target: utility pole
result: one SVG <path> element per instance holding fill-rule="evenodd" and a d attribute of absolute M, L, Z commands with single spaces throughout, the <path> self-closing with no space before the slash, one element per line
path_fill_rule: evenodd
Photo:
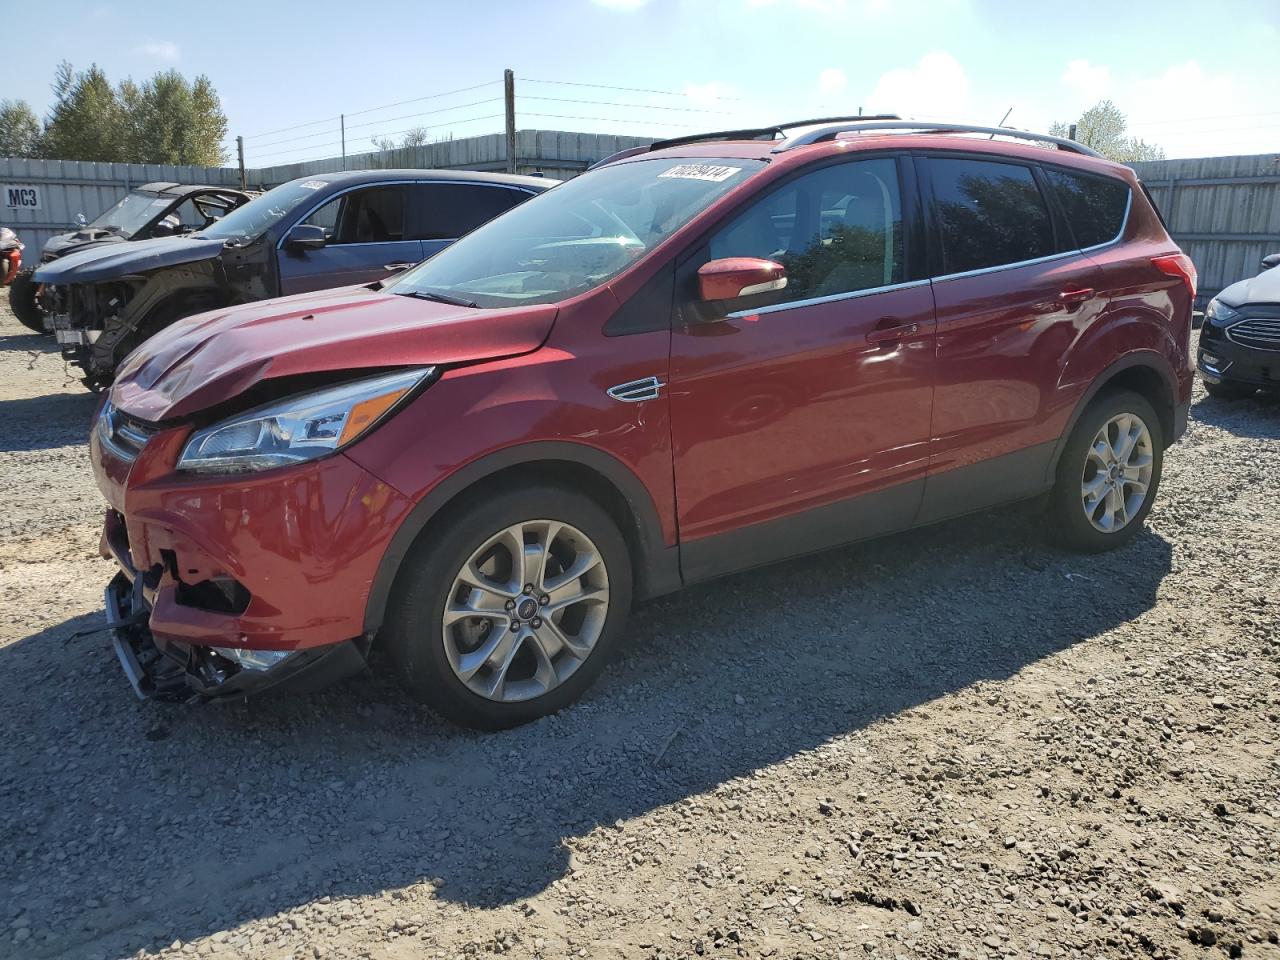
<path fill-rule="evenodd" d="M 516 173 L 516 141 L 514 72 L 509 68 L 504 70 L 505 129 L 506 145 L 506 168 L 508 173 Z"/>
<path fill-rule="evenodd" d="M 247 189 L 245 164 L 243 136 L 236 136 L 237 145 L 238 161 L 240 181 L 240 186 L 242 190 Z"/>
<path fill-rule="evenodd" d="M 342 168 L 345 172 L 346 166 L 345 131 L 345 114 L 340 114 L 340 132 L 341 146 Z"/>
<path fill-rule="evenodd" d="M 1075 141 L 1077 132 L 1077 124 L 1073 123 L 1069 125 L 1068 135 L 1068 139 Z"/>

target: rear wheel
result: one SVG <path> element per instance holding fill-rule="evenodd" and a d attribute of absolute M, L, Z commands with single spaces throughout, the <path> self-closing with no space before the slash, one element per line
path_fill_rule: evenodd
<path fill-rule="evenodd" d="M 20 323 L 32 330 L 40 333 L 44 333 L 43 312 L 38 305 L 36 297 L 37 285 L 33 280 L 34 268 L 21 270 L 14 278 L 9 289 L 9 302 L 13 313 Z"/>
<path fill-rule="evenodd" d="M 1141 528 L 1157 492 L 1162 468 L 1163 440 L 1159 418 L 1150 403 L 1140 395 L 1126 390 L 1105 393 L 1090 404 L 1078 421 L 1059 460 L 1056 482 L 1050 496 L 1050 511 L 1055 521 L 1055 532 L 1066 547 L 1087 552 L 1107 550 L 1127 542 Z"/>
<path fill-rule="evenodd" d="M 620 641 L 631 600 L 632 572 L 627 546 L 611 517 L 590 498 L 554 487 L 502 491 L 476 500 L 412 550 L 397 584 L 382 637 L 400 680 L 412 694 L 458 724 L 483 729 L 508 728 L 552 713 L 577 699 L 596 678 Z"/>
<path fill-rule="evenodd" d="M 1247 385 L 1228 381 L 1213 383 L 1206 380 L 1204 382 L 1207 393 L 1213 398 L 1226 401 L 1243 399 L 1253 396 L 1256 392 L 1255 388 Z"/>

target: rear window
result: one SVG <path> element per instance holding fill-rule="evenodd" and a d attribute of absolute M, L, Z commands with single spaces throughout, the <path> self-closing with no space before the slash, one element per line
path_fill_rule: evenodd
<path fill-rule="evenodd" d="M 1123 225 L 1130 195 L 1129 186 L 1115 179 L 1046 167 L 1044 170 L 1064 210 L 1079 247 L 1086 248 L 1109 242 L 1117 238 Z"/>
<path fill-rule="evenodd" d="M 1016 164 L 962 159 L 930 158 L 929 167 L 938 214 L 946 275 L 1041 258 L 1056 253 L 1052 222 L 1048 208 L 1029 167 Z"/>

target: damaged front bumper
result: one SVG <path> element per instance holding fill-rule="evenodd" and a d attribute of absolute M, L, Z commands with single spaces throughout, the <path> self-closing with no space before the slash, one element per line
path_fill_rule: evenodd
<path fill-rule="evenodd" d="M 293 652 L 265 670 L 246 669 L 211 648 L 154 637 L 148 625 L 151 607 L 146 598 L 145 576 L 123 567 L 107 586 L 104 595 L 106 617 L 118 661 L 138 698 L 185 702 L 248 696 L 269 689 L 308 692 L 318 690 L 365 668 L 368 644 L 361 639 Z"/>

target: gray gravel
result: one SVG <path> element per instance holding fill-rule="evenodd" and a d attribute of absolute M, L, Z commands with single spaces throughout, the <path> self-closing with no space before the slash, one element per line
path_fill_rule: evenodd
<path fill-rule="evenodd" d="M 384 679 L 368 675 L 320 695 L 190 709 L 135 702 L 100 631 L 100 592 L 111 568 L 96 555 L 101 505 L 82 445 L 95 400 L 67 376 L 59 358 L 0 314 L 0 468 L 5 500 L 0 566 L 0 958 L 202 955 L 277 958 L 558 957 L 1280 957 L 1280 629 L 1280 402 L 1219 403 L 1197 395 L 1189 437 L 1171 452 L 1150 529 L 1119 553 L 1087 559 L 1046 547 L 1034 511 L 977 517 L 720 581 L 637 609 L 626 652 L 582 703 L 559 716 L 498 736 L 458 732 L 411 705 Z"/>

